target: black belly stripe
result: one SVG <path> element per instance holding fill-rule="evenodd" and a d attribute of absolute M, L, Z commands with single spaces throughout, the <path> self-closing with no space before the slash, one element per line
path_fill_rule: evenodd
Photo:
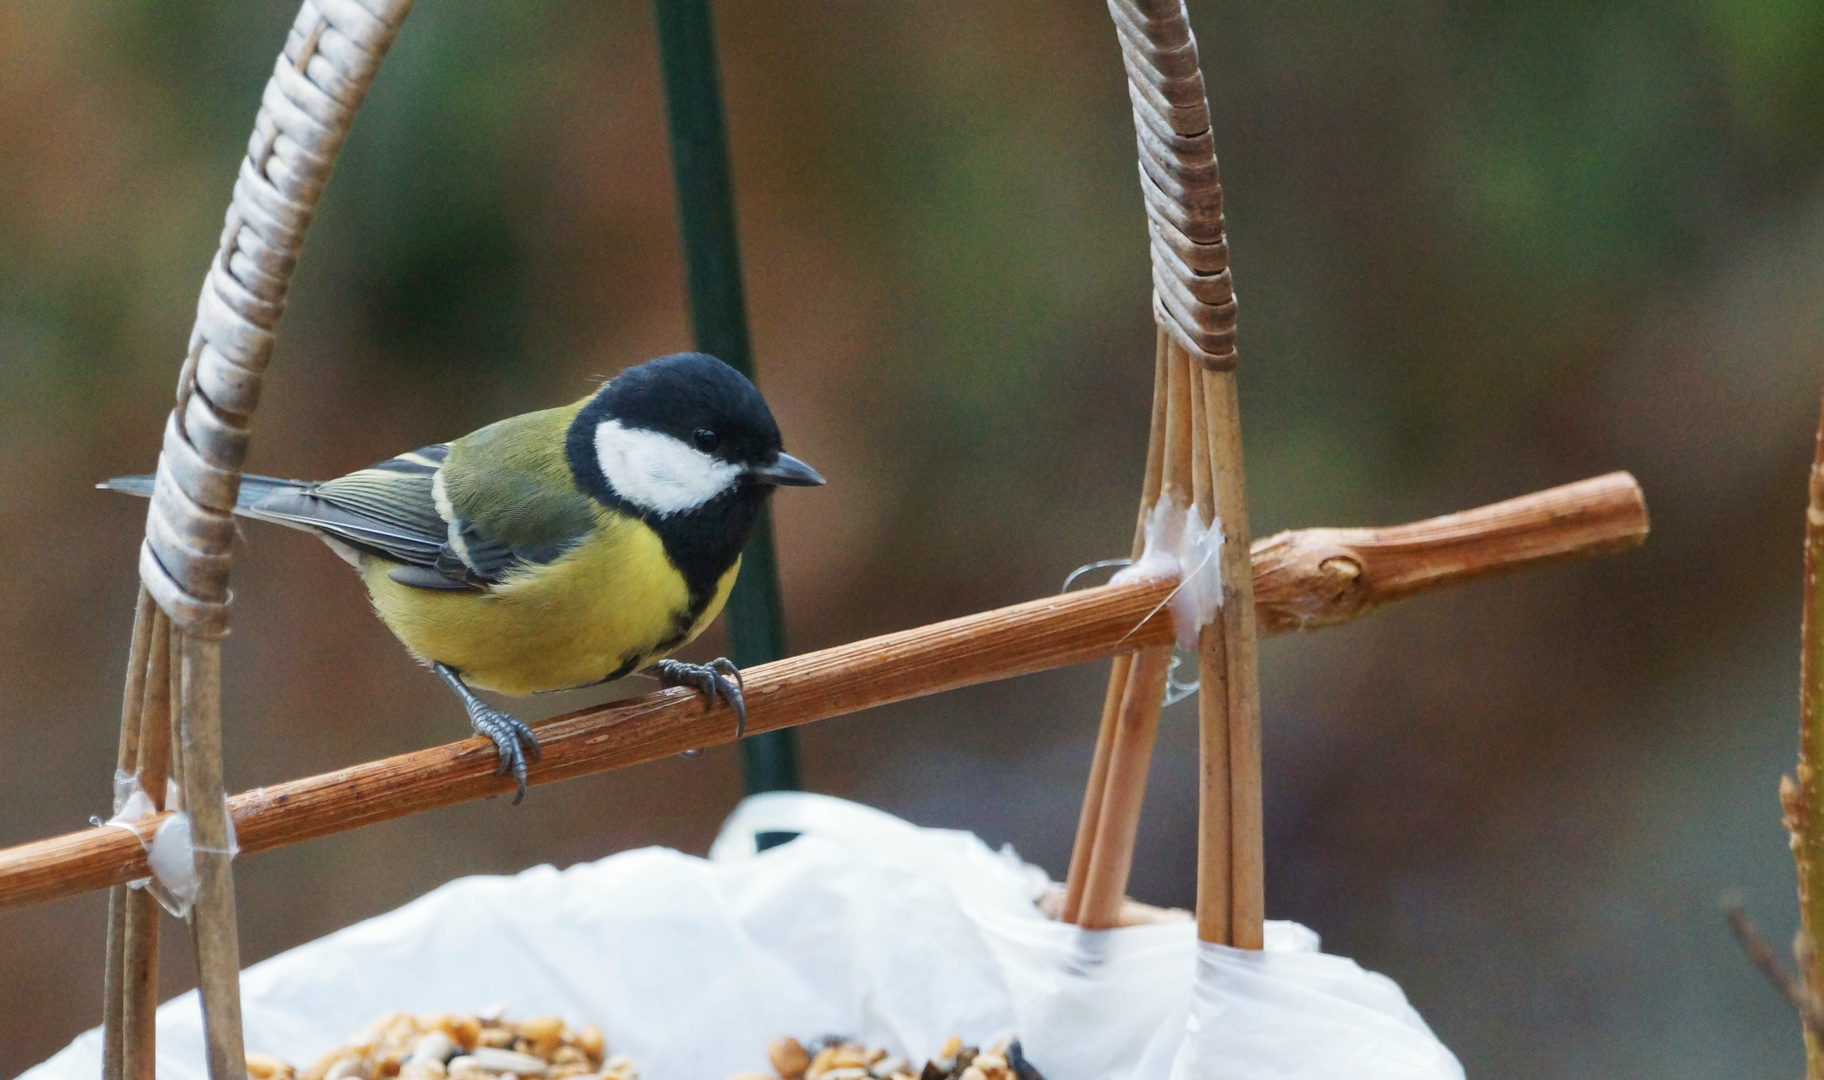
<path fill-rule="evenodd" d="M 616 681 L 633 672 L 639 665 L 644 656 L 638 652 L 624 658 L 622 664 L 615 670 L 598 680 L 567 687 L 554 688 L 549 690 L 537 691 L 537 693 L 556 693 L 593 687 Z"/>

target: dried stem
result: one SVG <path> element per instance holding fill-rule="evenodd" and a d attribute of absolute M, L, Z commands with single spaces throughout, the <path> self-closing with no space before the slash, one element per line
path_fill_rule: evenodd
<path fill-rule="evenodd" d="M 757 666 L 747 671 L 749 733 L 782 728 L 928 694 L 1169 643 L 1175 637 L 1168 615 L 1157 608 L 1173 586 L 1169 583 L 1141 582 L 1069 593 Z M 241 794 L 229 800 L 243 852 L 258 851 L 512 790 L 513 780 L 494 776 L 495 754 L 487 739 L 471 739 Z M 722 706 L 705 716 L 699 695 L 675 689 L 574 713 L 539 726 L 546 759 L 531 769 L 530 783 L 539 784 L 644 762 L 732 740 L 735 718 Z M 1591 554 L 1636 545 L 1644 534 L 1645 508 L 1629 478 L 1598 481 L 1597 495 L 1606 499 L 1616 481 L 1633 494 L 1631 513 L 1582 514 L 1592 481 L 1520 499 L 1557 508 L 1521 528 L 1548 539 L 1522 544 L 1506 520 L 1493 521 L 1487 553 L 1455 530 L 1448 573 L 1428 579 L 1434 587 L 1446 579 L 1465 582 L 1507 570 L 1502 557 L 1531 561 L 1541 547 L 1568 558 L 1567 536 Z M 0 851 L 0 911 L 104 887 L 147 874 L 143 848 L 125 829 L 91 829 Z M 1330 579 L 1281 573 L 1259 584 L 1259 610 L 1305 610 Z M 1384 554 L 1370 545 L 1354 549 L 1371 580 Z M 141 823 L 134 831 L 149 841 L 162 816 Z M 1263 633 L 1281 632 L 1287 624 L 1263 619 Z M 1400 549 L 1400 566 L 1414 557 Z"/>
<path fill-rule="evenodd" d="M 1812 959 L 1801 973 L 1813 1001 L 1824 1000 L 1824 977 L 1816 963 L 1818 936 L 1824 932 L 1824 801 L 1819 794 L 1819 769 L 1824 760 L 1824 589 L 1819 588 L 1820 559 L 1824 557 L 1824 414 L 1822 410 L 1810 478 L 1805 532 L 1803 602 L 1801 637 L 1801 728 L 1797 779 L 1782 778 L 1780 794 L 1797 870 L 1802 951 Z M 1814 1024 L 1805 1027 L 1808 1078 L 1824 1080 L 1824 1042 Z"/>
<path fill-rule="evenodd" d="M 1796 1012 L 1809 1041 L 1824 1033 L 1824 1013 L 1820 1012 L 1818 1000 L 1795 973 L 1787 970 L 1780 962 L 1771 947 L 1760 934 L 1739 904 L 1732 903 L 1725 906 L 1725 917 L 1733 933 L 1753 963 L 1760 969 Z M 1798 947 L 1797 952 L 1803 954 L 1804 950 Z M 1802 931 L 1799 944 L 1804 940 Z"/>

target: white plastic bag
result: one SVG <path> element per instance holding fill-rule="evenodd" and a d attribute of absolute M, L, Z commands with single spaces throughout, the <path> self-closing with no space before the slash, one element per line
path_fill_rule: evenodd
<path fill-rule="evenodd" d="M 1269 923 L 1264 954 L 1198 945 L 1189 922 L 1090 933 L 1047 920 L 1031 902 L 1049 885 L 1043 873 L 963 832 L 918 828 L 867 807 L 815 795 L 773 794 L 747 799 L 729 819 L 706 861 L 663 849 L 641 849 L 564 870 L 541 866 L 516 876 L 461 878 L 399 909 L 254 965 L 242 978 L 247 1047 L 305 1066 L 385 1011 L 477 1013 L 503 1003 L 514 1018 L 549 1015 L 602 1026 L 613 1052 L 630 1054 L 646 1080 L 715 1080 L 767 1066 L 763 1048 L 776 1035 L 844 1034 L 924 1060 L 952 1033 L 978 1044 L 1015 1033 L 1047 1080 L 1224 1080 L 1228 1078 L 1458 1080 L 1463 1072 L 1389 980 L 1316 951 L 1316 935 L 1292 923 Z M 200 1015 L 194 994 L 184 994 L 159 1009 L 159 1080 L 204 1080 Z M 94 1029 L 25 1075 L 26 1080 L 92 1080 L 99 1072 L 100 1032 Z M 792 843 L 756 855 L 754 835 L 765 832 L 801 833 Z"/>

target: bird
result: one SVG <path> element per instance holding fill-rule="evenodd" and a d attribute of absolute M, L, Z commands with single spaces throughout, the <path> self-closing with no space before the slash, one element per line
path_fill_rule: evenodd
<path fill-rule="evenodd" d="M 668 656 L 697 637 L 722 610 L 738 573 L 742 547 L 776 487 L 824 485 L 818 471 L 786 452 L 769 405 L 747 377 L 712 355 L 686 352 L 665 356 L 625 369 L 578 402 L 504 419 L 449 442 L 426 446 L 335 479 L 315 482 L 243 475 L 234 514 L 314 534 L 358 571 L 378 616 L 419 662 L 431 668 L 461 701 L 473 730 L 494 742 L 501 776 L 511 771 L 524 798 L 528 758 L 540 760 L 539 740 L 524 722 L 481 701 L 475 689 L 518 695 L 598 685 L 644 670 L 666 685 L 700 690 L 710 710 L 723 698 L 737 713 L 737 739 L 746 720 L 739 670 L 725 657 L 698 666 Z M 154 476 L 125 476 L 104 481 L 99 488 L 150 497 Z"/>

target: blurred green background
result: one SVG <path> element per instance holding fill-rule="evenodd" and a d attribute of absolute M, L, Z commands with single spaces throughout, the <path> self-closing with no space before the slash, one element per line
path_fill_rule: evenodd
<path fill-rule="evenodd" d="M 1224 170 L 1241 313 L 1242 393 L 1254 530 L 1406 521 L 1625 467 L 1646 486 L 1655 532 L 1643 551 L 1421 599 L 1346 628 L 1264 647 L 1269 915 L 1306 921 L 1336 950 L 1394 977 L 1474 1076 L 1794 1076 L 1802 1059 L 1792 1016 L 1727 937 L 1716 898 L 1737 889 L 1776 942 L 1797 917 L 1774 786 L 1794 757 L 1801 515 L 1824 352 L 1824 5 L 1808 1 L 1250 4 L 1194 3 Z M 1076 565 L 1126 550 L 1144 451 L 1152 349 L 1145 239 L 1123 76 L 1107 12 L 1097 4 L 744 0 L 717 10 L 758 370 L 791 447 L 832 481 L 776 502 L 791 638 L 803 650 L 1042 595 Z M 265 394 L 250 470 L 317 479 L 585 392 L 596 378 L 689 343 L 650 8 L 643 2 L 422 0 L 378 79 L 312 232 Z M 143 504 L 90 490 L 98 478 L 151 468 L 200 282 L 263 83 L 295 9 L 285 2 L 12 0 L 0 21 L 0 846 L 78 828 L 106 806 Z M 648 843 L 701 852 L 740 793 L 737 754 L 726 749 L 447 810 L 242 860 L 243 955 L 253 961 L 404 901 L 455 875 L 573 862 Z M 461 711 L 372 618 L 354 576 L 314 540 L 255 525 L 238 555 L 226 692 L 229 784 L 238 791 L 464 735 Z M 1062 875 L 1099 709 L 1105 665 L 1088 665 L 804 728 L 807 783 L 932 824 L 969 827 Z M 93 895 L 0 916 L 0 1076 L 19 1072 L 98 1020 L 104 900 Z M 1133 880 L 1142 900 L 1189 904 L 1194 860 L 1195 708 L 1167 712 Z M 183 936 L 170 928 L 164 987 L 190 986 Z M 527 716 L 579 707 L 600 692 L 532 702 Z"/>

